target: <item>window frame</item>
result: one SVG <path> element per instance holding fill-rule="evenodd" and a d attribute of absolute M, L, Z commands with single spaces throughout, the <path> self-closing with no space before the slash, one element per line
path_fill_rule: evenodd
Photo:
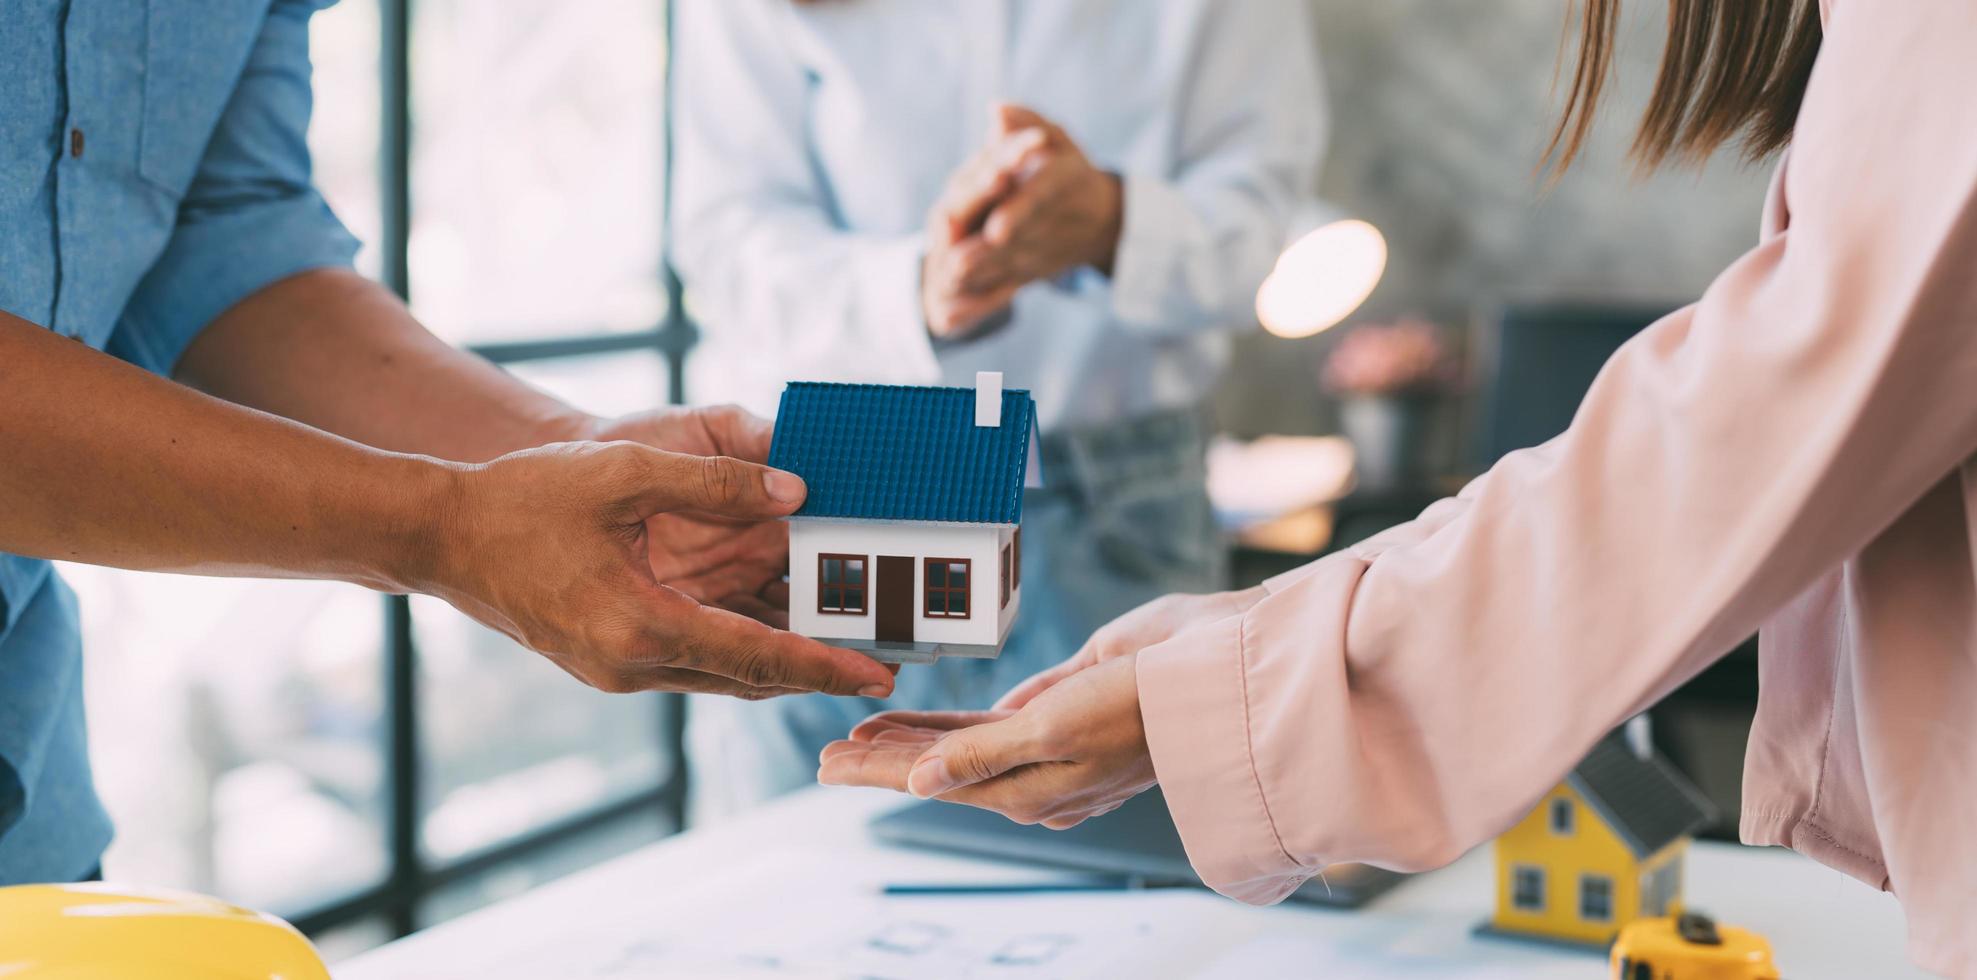
<path fill-rule="evenodd" d="M 627 821 L 659 812 L 673 833 L 684 826 L 686 787 L 684 756 L 685 695 L 671 692 L 654 697 L 655 731 L 667 774 L 657 783 L 535 827 L 476 852 L 441 863 L 428 858 L 422 847 L 424 749 L 420 738 L 417 652 L 410 601 L 403 595 L 382 597 L 385 613 L 383 735 L 386 877 L 349 895 L 285 915 L 302 933 L 313 935 L 364 920 L 381 919 L 394 939 L 418 930 L 430 897 L 453 883 L 520 861 L 571 839 L 606 831 Z M 602 332 L 478 345 L 468 348 L 498 365 L 618 352 L 658 351 L 666 361 L 669 402 L 686 405 L 685 361 L 701 334 L 686 312 L 683 286 L 670 261 L 674 82 L 677 19 L 672 0 L 663 9 L 662 154 L 660 213 L 652 217 L 662 228 L 662 261 L 653 274 L 661 279 L 667 300 L 663 320 L 652 328 L 634 333 Z M 380 282 L 405 301 L 410 297 L 409 241 L 413 205 L 410 189 L 412 142 L 411 0 L 378 0 L 380 93 L 379 190 Z"/>
<path fill-rule="evenodd" d="M 971 558 L 926 557 L 922 559 L 921 599 L 922 615 L 924 619 L 971 620 L 974 606 L 971 594 L 974 581 Z M 958 588 L 951 585 L 953 568 L 960 567 L 963 573 L 965 584 Z M 963 612 L 956 614 L 951 611 L 951 597 L 957 594 L 963 598 Z M 937 565 L 943 566 L 942 585 L 934 585 L 932 570 Z M 931 600 L 936 593 L 941 594 L 943 611 L 935 612 Z"/>
<path fill-rule="evenodd" d="M 1000 607 L 1007 609 L 1012 597 L 1012 553 L 1013 543 L 1002 546 L 1001 553 L 1000 599 Z"/>
<path fill-rule="evenodd" d="M 1548 884 L 1546 872 L 1542 866 L 1526 864 L 1513 864 L 1511 868 L 1510 896 L 1512 908 L 1518 912 L 1534 914 L 1542 914 L 1546 911 Z M 1534 883 L 1535 903 L 1527 903 L 1523 900 L 1526 894 L 1522 886 L 1528 880 Z"/>
<path fill-rule="evenodd" d="M 1611 876 L 1592 873 L 1581 873 L 1578 884 L 1579 890 L 1578 915 L 1582 922 L 1605 924 L 1614 923 L 1615 881 Z M 1602 915 L 1595 916 L 1588 911 L 1589 897 L 1603 889 Z"/>
<path fill-rule="evenodd" d="M 871 579 L 870 556 L 844 553 L 819 553 L 818 558 L 817 596 L 816 600 L 818 613 L 822 615 L 869 616 Z M 828 579 L 825 570 L 827 561 L 839 561 L 848 573 L 850 563 L 856 562 L 862 571 L 860 583 L 854 586 L 843 580 L 835 584 Z M 841 602 L 839 607 L 833 608 L 826 605 L 824 596 L 828 589 L 838 589 L 841 593 L 841 599 L 846 598 L 854 591 L 859 595 L 859 604 L 856 609 L 850 608 L 848 603 Z"/>
<path fill-rule="evenodd" d="M 1568 797 L 1555 797 L 1547 803 L 1547 827 L 1554 836 L 1568 837 L 1576 835 L 1577 812 L 1575 803 Z"/>
<path fill-rule="evenodd" d="M 1013 531 L 1011 546 L 1012 550 L 1011 565 L 1011 585 L 1012 591 L 1020 590 L 1021 578 L 1021 554 L 1022 528 L 1020 524 Z"/>

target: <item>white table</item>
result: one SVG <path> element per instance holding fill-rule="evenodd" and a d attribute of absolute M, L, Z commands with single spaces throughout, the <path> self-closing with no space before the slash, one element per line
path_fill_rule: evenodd
<path fill-rule="evenodd" d="M 877 791 L 818 789 L 801 793 L 732 823 L 684 834 L 335 965 L 338 980 L 470 977 L 480 980 L 610 977 L 1041 977 L 1126 975 L 1137 979 L 1270 976 L 1591 978 L 1604 975 L 1598 957 L 1471 935 L 1492 897 L 1490 855 L 1485 847 L 1441 871 L 1412 880 L 1358 912 L 1340 912 L 1293 906 L 1254 910 L 1198 890 L 974 897 L 883 897 L 877 887 L 888 882 L 1038 881 L 1060 877 L 1048 870 L 884 846 L 866 835 L 864 821 L 904 800 Z M 1784 974 L 1795 979 L 1921 976 L 1902 956 L 1903 921 L 1893 899 L 1788 852 L 1699 843 L 1689 857 L 1687 894 L 1692 904 L 1771 937 Z"/>

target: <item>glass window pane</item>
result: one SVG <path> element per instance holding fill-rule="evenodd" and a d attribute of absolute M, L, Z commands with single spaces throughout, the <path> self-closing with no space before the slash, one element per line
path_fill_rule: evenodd
<path fill-rule="evenodd" d="M 828 587 L 823 590 L 821 599 L 823 608 L 829 610 L 841 609 L 844 605 L 843 593 L 840 589 L 833 587 Z"/>
<path fill-rule="evenodd" d="M 954 589 L 965 589 L 968 585 L 968 573 L 969 569 L 966 564 L 956 563 L 950 567 L 948 586 Z"/>
<path fill-rule="evenodd" d="M 363 243 L 355 262 L 360 272 L 375 277 L 380 273 L 381 203 L 378 159 L 380 130 L 380 28 L 378 0 L 344 0 L 317 14 L 311 21 L 310 54 L 313 68 L 314 104 L 308 135 L 315 183 L 344 225 Z"/>
<path fill-rule="evenodd" d="M 664 12 L 661 4 L 632 0 L 422 0 L 415 4 L 411 55 L 414 60 L 411 264 L 413 303 L 424 321 L 444 338 L 469 342 L 648 329 L 661 322 L 665 300 L 660 278 L 660 198 Z"/>
<path fill-rule="evenodd" d="M 864 560 L 854 560 L 846 563 L 846 582 L 853 585 L 862 585 L 864 581 Z"/>
<path fill-rule="evenodd" d="M 458 857 L 584 809 L 657 784 L 667 771 L 659 749 L 660 701 L 652 695 L 608 695 L 590 689 L 542 657 L 477 624 L 438 600 L 415 596 L 412 602 L 421 673 L 419 689 L 421 736 L 427 760 L 423 842 L 428 853 L 440 860 Z"/>
<path fill-rule="evenodd" d="M 966 616 L 968 611 L 968 601 L 967 594 L 963 592 L 950 592 L 948 601 L 949 614 L 956 616 Z"/>
<path fill-rule="evenodd" d="M 865 594 L 862 589 L 846 590 L 844 607 L 845 611 L 863 612 L 865 608 Z"/>
<path fill-rule="evenodd" d="M 843 563 L 840 559 L 824 558 L 822 562 L 822 582 L 826 584 L 844 582 Z"/>
<path fill-rule="evenodd" d="M 228 579 L 138 573 L 86 566 L 63 566 L 81 601 L 93 767 L 99 791 L 117 824 L 117 836 L 104 860 L 107 876 L 198 891 L 280 914 L 293 914 L 373 885 L 385 878 L 380 727 L 382 604 L 375 592 L 335 583 Z"/>
<path fill-rule="evenodd" d="M 930 590 L 926 596 L 926 612 L 930 615 L 939 616 L 946 614 L 946 593 L 936 590 Z"/>

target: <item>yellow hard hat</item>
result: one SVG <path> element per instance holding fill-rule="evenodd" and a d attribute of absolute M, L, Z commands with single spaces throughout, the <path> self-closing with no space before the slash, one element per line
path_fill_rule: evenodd
<path fill-rule="evenodd" d="M 33 885 L 0 888 L 0 978 L 15 980 L 329 980 L 329 973 L 307 939 L 281 919 L 199 895 L 101 884 Z"/>

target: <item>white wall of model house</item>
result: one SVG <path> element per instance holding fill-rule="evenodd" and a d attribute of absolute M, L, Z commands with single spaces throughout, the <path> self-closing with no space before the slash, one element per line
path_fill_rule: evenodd
<path fill-rule="evenodd" d="M 914 642 L 996 645 L 1004 641 L 1021 601 L 1019 579 L 1006 606 L 1001 604 L 1002 556 L 1013 537 L 1014 526 L 796 518 L 790 521 L 790 618 L 792 631 L 816 638 L 870 641 L 876 638 L 879 556 L 911 557 L 914 578 L 911 595 Z M 864 615 L 819 612 L 819 558 L 822 554 L 866 556 L 869 581 Z M 925 559 L 970 560 L 969 618 L 925 617 Z"/>

